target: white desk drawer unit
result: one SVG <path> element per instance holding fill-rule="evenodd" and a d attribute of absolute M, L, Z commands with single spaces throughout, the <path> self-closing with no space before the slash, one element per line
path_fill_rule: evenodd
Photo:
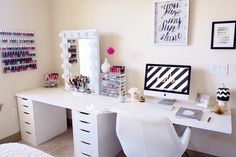
<path fill-rule="evenodd" d="M 32 101 L 28 100 L 24 98 L 19 98 L 17 99 L 18 103 L 18 109 L 20 122 L 21 136 L 23 140 L 29 143 L 36 145 L 34 121 L 33 116 Z"/>
<path fill-rule="evenodd" d="M 75 149 L 74 147 L 75 157 L 112 157 L 116 155 L 121 149 L 121 147 L 116 135 L 115 130 L 116 118 L 116 114 L 114 113 L 103 113 L 95 114 L 89 111 L 81 110 L 77 111 L 72 111 L 73 129 L 74 143 Z"/>
<path fill-rule="evenodd" d="M 41 103 L 24 98 L 20 97 L 17 97 L 18 107 L 19 116 L 21 133 L 22 140 L 26 142 L 36 146 L 48 140 L 49 139 L 54 137 L 67 130 L 66 117 L 66 110 L 63 108 L 53 106 Z"/>

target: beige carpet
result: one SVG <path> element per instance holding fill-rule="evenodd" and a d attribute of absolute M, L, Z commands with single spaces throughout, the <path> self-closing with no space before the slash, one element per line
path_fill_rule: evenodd
<path fill-rule="evenodd" d="M 47 153 L 56 157 L 74 157 L 73 146 L 73 142 L 72 129 L 69 129 L 68 131 L 46 142 L 34 148 L 37 148 Z M 22 141 L 19 143 L 21 143 L 25 144 L 30 145 Z M 31 144 L 30 146 L 32 146 Z"/>
<path fill-rule="evenodd" d="M 43 151 L 56 157 L 74 157 L 73 150 L 73 142 L 72 129 L 68 129 L 68 131 L 46 142 L 34 148 L 37 148 Z M 210 155 L 209 155 L 193 151 L 188 150 L 188 155 L 191 157 L 215 157 Z M 115 157 L 126 157 L 124 153 L 122 152 L 121 152 Z M 19 142 L 25 144 L 30 145 L 22 141 Z M 185 155 L 183 155 L 183 157 L 188 157 Z M 30 146 L 32 146 L 31 144 Z"/>

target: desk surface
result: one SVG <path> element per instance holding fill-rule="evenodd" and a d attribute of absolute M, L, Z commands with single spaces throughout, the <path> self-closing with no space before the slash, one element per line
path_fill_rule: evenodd
<path fill-rule="evenodd" d="M 39 88 L 21 92 L 16 94 L 16 96 L 56 106 L 70 109 L 75 110 L 82 110 L 80 109 L 88 110 L 93 113 L 96 114 L 110 112 L 128 111 L 137 113 L 146 112 L 152 114 L 156 114 L 164 116 L 169 118 L 175 124 L 176 124 L 213 131 L 230 134 L 232 133 L 232 127 L 231 110 L 227 111 L 224 115 L 218 115 L 212 112 L 208 109 L 200 109 L 204 112 L 200 121 L 191 119 L 183 118 L 177 118 L 175 115 L 177 111 L 180 107 L 184 107 L 196 109 L 199 109 L 199 107 L 192 105 L 194 104 L 183 102 L 176 102 L 172 111 L 161 109 L 155 104 L 154 105 L 152 100 L 148 100 L 144 103 L 136 102 L 132 103 L 128 100 L 124 103 L 119 103 L 119 99 L 100 95 L 91 94 L 75 93 L 66 92 L 63 88 Z M 207 121 L 210 116 L 211 119 L 208 123 Z"/>
<path fill-rule="evenodd" d="M 109 109 L 112 105 L 118 101 L 118 99 L 110 97 L 99 95 L 93 94 L 89 94 L 74 92 L 68 92 L 63 89 L 65 88 L 38 88 L 30 90 L 29 90 L 14 94 L 16 95 L 16 96 L 48 104 L 60 107 L 67 108 L 73 110 L 81 110 L 81 108 L 84 108 L 84 110 L 89 110 L 93 112 L 94 113 L 100 113 L 109 112 Z"/>
<path fill-rule="evenodd" d="M 224 115 L 218 115 L 213 112 L 212 113 L 210 109 L 203 109 L 193 105 L 194 104 L 183 102 L 176 102 L 174 105 L 174 109 L 171 111 L 163 109 L 157 106 L 159 105 L 157 104 L 153 104 L 153 102 L 152 101 L 148 101 L 144 103 L 137 102 L 133 103 L 128 102 L 120 104 L 114 105 L 110 110 L 114 112 L 124 111 L 128 111 L 138 113 L 145 112 L 151 114 L 156 114 L 167 117 L 175 124 L 197 128 L 213 131 L 225 133 L 230 134 L 232 133 L 232 125 L 231 114 L 231 110 L 227 111 Z M 180 118 L 175 116 L 176 113 L 180 107 L 184 107 L 194 109 L 199 109 L 203 111 L 203 113 L 200 121 L 194 119 L 184 118 Z M 207 121 L 209 117 L 211 117 L 211 119 L 208 123 Z"/>

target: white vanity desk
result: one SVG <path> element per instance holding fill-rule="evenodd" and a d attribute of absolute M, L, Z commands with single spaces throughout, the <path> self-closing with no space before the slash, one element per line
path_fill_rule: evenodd
<path fill-rule="evenodd" d="M 62 88 L 55 88 L 51 89 L 47 88 L 39 88 L 30 90 L 16 94 L 18 100 L 19 114 L 21 126 L 21 131 L 25 129 L 23 118 L 25 112 L 20 110 L 22 102 L 26 101 L 26 104 L 31 104 L 33 108 L 37 107 L 39 110 L 32 110 L 32 115 L 33 132 L 29 136 L 36 134 L 40 128 L 36 125 L 37 118 L 34 112 L 35 112 L 39 115 L 40 106 L 51 106 L 63 109 L 67 108 L 72 110 L 73 133 L 75 157 L 112 157 L 121 150 L 119 143 L 116 136 L 115 129 L 116 112 L 123 111 L 123 110 L 131 112 L 146 112 L 166 116 L 175 124 L 176 124 L 213 131 L 230 134 L 232 133 L 232 129 L 231 110 L 227 111 L 224 115 L 217 115 L 207 110 L 203 110 L 203 116 L 201 121 L 175 117 L 176 112 L 180 106 L 195 108 L 195 106 L 184 103 L 175 103 L 175 107 L 173 111 L 163 110 L 158 109 L 155 105 L 149 103 L 148 101 L 144 103 L 130 103 L 128 99 L 125 103 L 118 103 L 119 99 L 99 95 L 91 94 L 76 93 L 75 95 L 66 91 Z M 34 143 L 31 142 L 31 138 L 28 138 L 28 142 L 36 145 L 46 141 L 64 131 L 66 130 L 64 126 L 58 131 L 52 131 L 51 135 L 46 137 L 38 142 Z M 65 111 L 53 114 L 51 119 L 56 119 L 65 118 Z M 48 110 L 45 107 L 45 112 L 42 112 L 41 117 L 45 114 L 49 114 Z M 66 125 L 64 122 L 56 121 L 52 125 L 56 123 Z M 50 120 L 44 122 L 49 124 L 45 124 L 45 126 L 50 125 Z M 206 121 L 209 117 L 211 117 L 210 123 Z M 23 135 L 23 140 L 26 140 Z"/>
<path fill-rule="evenodd" d="M 75 157 L 112 157 L 119 153 L 121 147 L 117 138 L 115 130 L 116 120 L 116 114 L 113 112 L 109 112 L 109 108 L 119 99 L 99 95 L 78 93 L 73 94 L 64 90 L 64 88 L 38 88 L 16 94 L 18 103 L 19 115 L 21 131 L 22 140 L 34 145 L 38 145 L 58 135 L 67 130 L 66 121 L 66 108 L 72 110 L 73 133 L 74 149 Z"/>

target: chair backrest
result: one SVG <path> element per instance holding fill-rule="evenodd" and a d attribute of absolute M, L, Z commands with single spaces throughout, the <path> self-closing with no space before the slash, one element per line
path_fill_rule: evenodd
<path fill-rule="evenodd" d="M 144 114 L 138 114 L 126 112 L 118 112 L 117 117 L 116 130 L 118 138 L 122 146 L 123 150 L 127 157 L 180 157 L 184 153 L 185 149 L 178 136 L 171 122 L 168 118 L 162 117 L 156 115 Z"/>

